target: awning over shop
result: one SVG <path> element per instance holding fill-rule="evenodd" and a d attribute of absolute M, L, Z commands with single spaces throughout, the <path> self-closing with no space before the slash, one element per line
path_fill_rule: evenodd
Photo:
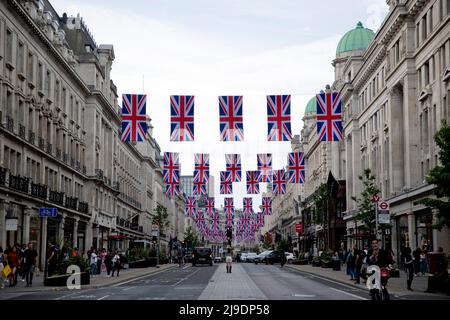
<path fill-rule="evenodd" d="M 113 235 L 109 236 L 110 241 L 111 239 L 116 240 L 127 239 L 131 239 L 127 236 L 123 235 Z"/>

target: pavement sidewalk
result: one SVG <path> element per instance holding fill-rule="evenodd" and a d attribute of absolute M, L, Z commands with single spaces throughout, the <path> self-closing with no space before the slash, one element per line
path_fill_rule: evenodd
<path fill-rule="evenodd" d="M 232 273 L 226 273 L 226 269 L 225 264 L 221 264 L 216 270 L 207 286 L 203 291 L 198 300 L 266 300 L 267 298 L 256 285 L 240 264 L 232 263 Z"/>
<path fill-rule="evenodd" d="M 425 295 L 430 296 L 434 295 L 441 296 L 448 296 L 444 293 L 426 293 L 428 282 L 428 277 L 426 276 L 415 277 L 412 283 L 413 292 L 407 290 L 407 281 L 405 271 L 400 271 L 400 278 L 390 278 L 388 284 L 388 289 L 390 293 L 400 296 L 413 294 L 416 295 Z M 313 275 L 322 277 L 361 289 L 366 289 L 365 283 L 361 280 L 361 284 L 355 284 L 354 281 L 350 281 L 350 277 L 346 273 L 346 267 L 342 265 L 341 271 L 335 271 L 331 268 L 314 267 L 311 265 L 296 265 L 291 264 L 284 266 L 286 267 Z"/>
<path fill-rule="evenodd" d="M 105 273 L 100 274 L 90 278 L 90 285 L 82 285 L 82 289 L 93 289 L 112 285 L 156 273 L 162 272 L 179 266 L 176 264 L 165 264 L 157 267 L 139 268 L 128 269 L 120 270 L 120 277 L 106 277 Z M 22 282 L 20 277 L 16 286 L 12 287 L 6 287 L 0 290 L 0 294 L 15 293 L 22 293 L 44 291 L 56 291 L 66 289 L 66 287 L 60 287 L 44 286 L 44 277 L 42 272 L 41 274 L 33 279 L 33 287 L 26 287 L 26 282 Z"/>

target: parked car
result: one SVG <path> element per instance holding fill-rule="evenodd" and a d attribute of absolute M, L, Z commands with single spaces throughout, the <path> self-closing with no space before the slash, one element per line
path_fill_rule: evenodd
<path fill-rule="evenodd" d="M 195 266 L 198 264 L 208 264 L 211 266 L 213 265 L 212 252 L 211 248 L 201 247 L 199 247 L 194 249 L 193 254 L 192 265 Z"/>
<path fill-rule="evenodd" d="M 274 250 L 268 250 L 266 251 L 265 251 L 261 253 L 254 258 L 254 263 L 257 264 L 260 262 L 264 262 L 263 261 L 265 257 L 266 256 L 272 252 Z"/>
<path fill-rule="evenodd" d="M 192 256 L 192 251 L 190 250 L 188 250 L 185 255 L 185 260 L 187 263 L 191 263 L 192 262 L 193 254 Z"/>
<path fill-rule="evenodd" d="M 281 261 L 283 257 L 282 255 L 285 253 L 277 251 L 273 251 L 264 257 L 263 262 L 265 262 L 267 264 L 281 263 Z"/>
<path fill-rule="evenodd" d="M 285 252 L 286 259 L 287 263 L 292 263 L 295 259 L 294 255 L 293 253 Z"/>
<path fill-rule="evenodd" d="M 223 261 L 221 256 L 216 256 L 214 259 L 214 263 L 221 263 Z"/>
<path fill-rule="evenodd" d="M 247 252 L 246 258 L 246 262 L 254 262 L 254 260 L 257 255 L 257 254 L 253 252 L 249 252 L 248 254 Z"/>
<path fill-rule="evenodd" d="M 243 252 L 245 253 L 241 253 L 240 257 L 240 261 L 242 262 L 246 262 L 247 254 L 248 253 Z"/>

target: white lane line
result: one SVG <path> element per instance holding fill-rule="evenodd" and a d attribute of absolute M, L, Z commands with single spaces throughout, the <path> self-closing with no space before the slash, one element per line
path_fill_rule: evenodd
<path fill-rule="evenodd" d="M 293 296 L 298 297 L 306 297 L 304 298 L 309 297 L 314 297 L 317 295 L 303 294 L 293 294 Z"/>
<path fill-rule="evenodd" d="M 96 300 L 101 300 L 105 299 L 111 295 L 107 295 L 98 299 Z"/>
<path fill-rule="evenodd" d="M 74 295 L 80 294 L 80 292 L 75 292 L 73 293 L 64 295 L 60 297 L 53 299 L 56 300 L 61 300 Z"/>
<path fill-rule="evenodd" d="M 127 288 L 123 289 L 123 291 L 127 291 L 135 288 L 138 286 L 134 286 Z"/>
<path fill-rule="evenodd" d="M 187 265 L 181 269 L 184 270 L 185 270 L 185 269 L 190 267 L 191 266 Z"/>
<path fill-rule="evenodd" d="M 328 278 L 327 278 L 312 274 L 306 271 L 301 271 L 294 268 L 290 268 L 290 270 L 292 270 L 295 272 L 302 274 L 302 273 L 305 274 L 310 277 L 310 279 L 314 278 L 318 278 L 332 283 L 337 284 L 340 286 L 345 287 L 349 289 L 356 290 L 358 290 L 359 289 L 352 286 L 341 283 L 343 282 L 334 281 Z M 361 290 L 363 289 L 362 287 Z"/>
<path fill-rule="evenodd" d="M 350 296 L 354 297 L 361 300 L 369 300 L 366 298 L 364 298 L 354 294 L 346 292 L 346 291 L 341 290 L 330 287 L 329 288 L 329 289 L 339 292 L 343 293 Z"/>
<path fill-rule="evenodd" d="M 188 277 L 183 278 L 171 286 L 176 286 L 180 283 L 188 279 L 198 272 L 199 271 L 202 269 L 197 269 L 197 270 L 187 276 Z"/>
<path fill-rule="evenodd" d="M 154 272 L 150 274 L 145 275 L 128 280 L 120 283 L 115 284 L 109 287 L 115 287 L 119 286 L 132 282 L 142 279 L 150 277 L 154 275 L 162 273 L 166 271 L 170 271 L 172 268 L 168 269 L 166 269 Z"/>

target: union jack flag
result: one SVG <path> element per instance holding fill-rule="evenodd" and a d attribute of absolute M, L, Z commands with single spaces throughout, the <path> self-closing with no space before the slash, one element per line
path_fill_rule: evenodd
<path fill-rule="evenodd" d="M 193 195 L 207 195 L 206 187 L 209 177 L 209 154 L 195 154 L 195 166 L 193 184 L 194 184 L 193 191 Z"/>
<path fill-rule="evenodd" d="M 231 172 L 227 171 L 221 171 L 220 174 L 221 179 L 220 190 L 220 194 L 233 194 L 232 187 Z"/>
<path fill-rule="evenodd" d="M 244 141 L 243 118 L 243 96 L 220 96 L 219 99 L 220 125 L 220 141 Z"/>
<path fill-rule="evenodd" d="M 262 197 L 262 213 L 265 215 L 272 215 L 272 198 L 268 197 Z"/>
<path fill-rule="evenodd" d="M 233 198 L 224 198 L 224 211 L 226 218 L 226 226 L 228 227 L 233 225 L 234 215 L 234 205 Z"/>
<path fill-rule="evenodd" d="M 208 197 L 206 200 L 206 206 L 205 204 L 206 209 L 206 213 L 212 217 L 216 216 L 215 215 L 215 199 L 212 197 Z"/>
<path fill-rule="evenodd" d="M 257 157 L 257 167 L 260 174 L 259 180 L 262 182 L 272 182 L 272 155 L 270 154 L 258 154 Z"/>
<path fill-rule="evenodd" d="M 205 221 L 204 222 L 204 218 L 203 211 L 198 210 L 200 211 L 197 212 L 196 221 L 198 225 L 203 225 Z"/>
<path fill-rule="evenodd" d="M 289 177 L 288 182 L 291 183 L 304 183 L 305 177 L 305 164 L 304 153 L 302 152 L 297 152 L 293 153 L 289 153 L 288 155 L 289 163 Z"/>
<path fill-rule="evenodd" d="M 170 97 L 171 113 L 171 134 L 170 141 L 194 141 L 194 96 L 181 96 L 175 95 Z"/>
<path fill-rule="evenodd" d="M 196 204 L 197 202 L 195 197 L 187 197 L 185 212 L 186 216 L 193 217 L 196 215 Z"/>
<path fill-rule="evenodd" d="M 250 194 L 259 194 L 260 190 L 259 192 L 259 171 L 247 171 L 246 173 L 247 183 L 246 181 L 247 189 L 247 193 Z"/>
<path fill-rule="evenodd" d="M 246 214 L 244 214 L 241 221 L 241 231 L 247 226 L 250 224 L 250 216 Z"/>
<path fill-rule="evenodd" d="M 215 212 L 212 216 L 212 226 L 215 231 L 218 231 L 219 229 L 218 218 L 218 214 L 216 213 Z"/>
<path fill-rule="evenodd" d="M 268 95 L 267 98 L 268 122 L 268 141 L 288 141 L 292 140 L 291 128 L 290 119 L 290 109 L 291 95 Z"/>
<path fill-rule="evenodd" d="M 167 196 L 171 197 L 176 196 L 180 194 L 180 187 L 179 183 L 175 183 L 171 182 L 172 183 L 166 183 L 166 188 L 165 192 L 166 196 Z"/>
<path fill-rule="evenodd" d="M 178 183 L 179 185 L 179 174 L 180 170 L 179 159 L 179 153 L 164 152 L 163 178 L 165 183 Z"/>
<path fill-rule="evenodd" d="M 232 172 L 231 173 L 231 178 L 232 182 L 240 182 L 241 180 L 241 156 L 238 154 L 226 154 L 226 171 Z"/>
<path fill-rule="evenodd" d="M 281 170 L 274 170 L 272 175 L 273 179 L 273 189 L 272 191 L 274 195 L 286 194 L 286 173 L 284 169 Z"/>
<path fill-rule="evenodd" d="M 243 200 L 243 215 L 249 215 L 253 213 L 252 204 L 252 198 L 250 197 L 244 197 Z"/>
<path fill-rule="evenodd" d="M 121 139 L 123 142 L 136 141 L 144 141 L 146 136 L 147 131 L 146 114 L 146 95 L 130 94 L 122 94 L 122 134 Z"/>
<path fill-rule="evenodd" d="M 317 132 L 319 137 L 319 141 L 343 141 L 342 108 L 341 98 L 340 93 L 334 92 L 332 93 L 321 93 L 316 95 L 317 105 L 317 110 L 316 114 L 317 120 Z"/>
<path fill-rule="evenodd" d="M 257 213 L 256 220 L 258 226 L 260 227 L 264 226 L 265 221 L 264 216 L 264 214 L 262 213 Z"/>

